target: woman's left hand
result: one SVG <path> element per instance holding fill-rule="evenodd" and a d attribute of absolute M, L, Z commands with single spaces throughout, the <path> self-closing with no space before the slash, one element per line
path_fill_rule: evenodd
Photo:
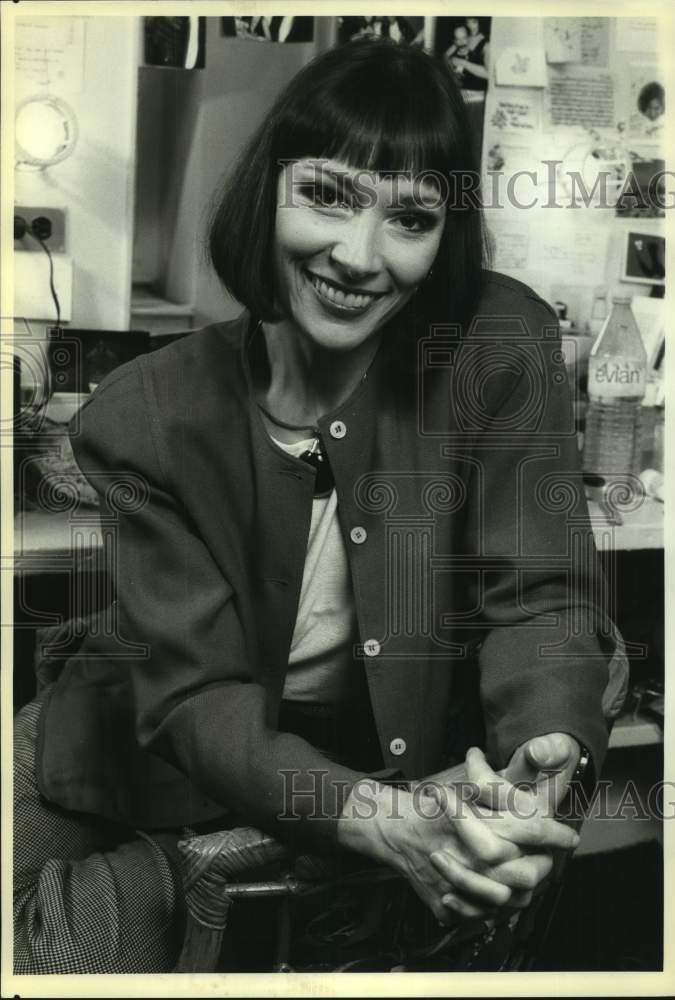
<path fill-rule="evenodd" d="M 471 796 L 471 804 L 476 814 L 483 819 L 491 831 L 519 848 L 517 857 L 497 865 L 482 867 L 482 874 L 509 887 L 513 891 L 507 906 L 523 907 L 528 905 L 535 890 L 549 874 L 553 865 L 553 850 L 547 836 L 547 823 L 541 820 L 550 820 L 566 791 L 580 755 L 579 745 L 575 739 L 562 732 L 537 737 L 518 748 L 504 772 L 496 772 L 489 766 L 482 751 L 476 748 L 469 750 L 464 764 L 428 779 L 430 783 L 459 785 L 465 782 Z M 437 851 L 431 859 L 441 874 L 456 883 L 455 860 Z"/>

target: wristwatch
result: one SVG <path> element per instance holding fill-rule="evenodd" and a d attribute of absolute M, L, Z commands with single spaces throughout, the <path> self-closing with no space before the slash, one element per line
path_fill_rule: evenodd
<path fill-rule="evenodd" d="M 584 744 L 580 744 L 580 757 L 571 779 L 571 783 L 579 782 L 584 786 L 591 776 L 592 769 L 591 764 L 592 762 L 590 750 Z"/>
<path fill-rule="evenodd" d="M 590 750 L 581 743 L 579 760 L 570 781 L 568 792 L 560 806 L 558 813 L 558 818 L 571 820 L 575 823 L 580 824 L 587 813 L 592 800 L 596 782 L 595 771 Z"/>

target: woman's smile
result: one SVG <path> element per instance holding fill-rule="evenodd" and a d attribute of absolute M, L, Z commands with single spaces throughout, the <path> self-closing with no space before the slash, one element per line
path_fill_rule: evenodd
<path fill-rule="evenodd" d="M 359 288 L 351 289 L 333 279 L 317 274 L 306 268 L 306 274 L 318 298 L 327 308 L 348 314 L 362 314 L 378 299 L 387 293 L 379 292 L 374 292 Z"/>

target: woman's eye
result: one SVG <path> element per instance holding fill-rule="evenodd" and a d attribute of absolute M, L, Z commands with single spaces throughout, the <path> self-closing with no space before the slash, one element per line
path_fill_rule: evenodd
<path fill-rule="evenodd" d="M 398 216 L 396 220 L 401 227 L 407 232 L 416 233 L 421 233 L 426 232 L 433 228 L 435 221 L 431 216 L 412 213 L 408 213 L 403 215 Z"/>
<path fill-rule="evenodd" d="M 312 184 L 308 184 L 300 186 L 300 191 L 305 198 L 311 202 L 322 207 L 335 208 L 345 208 L 349 207 L 346 199 L 342 193 L 336 188 L 330 185 Z"/>

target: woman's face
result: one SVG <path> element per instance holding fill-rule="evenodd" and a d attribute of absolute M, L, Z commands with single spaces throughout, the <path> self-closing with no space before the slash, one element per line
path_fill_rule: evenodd
<path fill-rule="evenodd" d="M 447 213 L 432 182 L 415 183 L 409 174 L 385 178 L 368 171 L 359 171 L 335 161 L 304 159 L 285 166 L 278 182 L 274 253 L 276 294 L 286 317 L 292 321 L 301 334 L 326 349 L 347 350 L 359 346 L 391 319 L 409 300 L 428 273 L 438 252 Z"/>
<path fill-rule="evenodd" d="M 465 20 L 466 26 L 470 34 L 474 35 L 478 34 L 480 26 L 480 22 L 477 18 L 467 17 Z"/>
<path fill-rule="evenodd" d="M 655 97 L 650 100 L 647 105 L 644 112 L 645 115 L 648 119 L 653 121 L 660 117 L 663 113 L 663 107 L 662 103 L 658 97 Z"/>

